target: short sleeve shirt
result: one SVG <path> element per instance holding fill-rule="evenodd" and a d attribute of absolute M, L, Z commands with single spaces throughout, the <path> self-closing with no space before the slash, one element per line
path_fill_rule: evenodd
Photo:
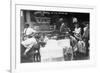
<path fill-rule="evenodd" d="M 26 35 L 31 35 L 31 34 L 36 32 L 37 31 L 31 28 L 26 28 L 25 27 L 24 32 Z"/>

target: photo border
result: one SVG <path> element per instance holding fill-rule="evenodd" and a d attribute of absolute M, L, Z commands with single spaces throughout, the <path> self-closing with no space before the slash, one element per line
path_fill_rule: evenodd
<path fill-rule="evenodd" d="M 10 19 L 11 21 L 10 22 L 11 22 L 11 26 L 10 26 L 11 27 L 10 33 L 11 32 L 11 36 L 10 39 L 11 39 L 11 50 L 10 50 L 11 52 L 10 56 L 11 56 L 11 60 L 10 63 L 11 65 L 10 66 L 11 66 L 11 71 L 13 73 L 13 72 L 17 72 L 17 67 L 16 66 L 17 64 L 16 62 L 18 62 L 16 61 L 17 59 L 16 59 L 17 50 L 16 50 L 16 39 L 15 39 L 15 48 L 14 48 L 15 52 L 13 53 L 13 50 L 12 49 L 13 47 L 12 47 L 12 42 L 13 40 L 12 40 L 13 34 L 12 31 L 13 31 L 12 26 L 13 23 L 12 22 L 13 19 L 12 19 L 13 17 L 12 17 L 13 10 L 12 7 L 13 5 L 11 5 L 11 11 L 10 11 L 11 18 Z M 50 6 L 46 6 L 46 5 L 32 5 L 32 4 L 15 4 L 15 38 L 16 38 L 16 33 L 17 31 L 16 31 L 16 5 L 27 5 L 27 6 L 31 6 L 32 5 L 32 6 L 44 6 L 45 7 L 46 6 L 46 7 L 57 7 L 60 8 L 61 7 L 61 8 L 67 8 L 67 6 L 65 7 L 65 6 L 52 6 L 51 4 Z M 91 7 L 91 8 L 85 8 L 85 7 L 82 8 L 82 7 L 77 7 L 77 6 L 74 6 L 74 7 L 69 7 L 69 8 L 80 8 L 80 9 L 93 9 L 94 12 L 93 13 L 95 13 L 95 7 Z M 15 57 L 12 57 L 13 54 Z M 95 22 L 95 18 L 94 18 L 94 22 Z M 95 63 L 93 65 L 95 65 Z M 94 16 L 95 17 L 95 15 Z M 15 53 L 15 54 L 14 54 Z M 15 60 L 14 59 L 15 59 Z M 14 62 L 15 61 L 15 62 Z M 41 64 L 40 64 L 41 65 Z"/>

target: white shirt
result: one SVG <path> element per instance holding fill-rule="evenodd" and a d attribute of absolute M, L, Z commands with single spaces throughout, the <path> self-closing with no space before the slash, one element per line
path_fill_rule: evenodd
<path fill-rule="evenodd" d="M 62 23 L 60 27 L 60 32 L 62 30 L 64 25 L 66 24 Z"/>
<path fill-rule="evenodd" d="M 84 27 L 84 32 L 85 32 L 88 27 Z"/>
<path fill-rule="evenodd" d="M 74 32 L 74 36 L 77 38 L 80 38 L 81 36 L 80 32 L 81 34 L 81 28 L 75 28 Z"/>
<path fill-rule="evenodd" d="M 81 32 L 81 28 L 75 28 L 74 32 L 77 34 L 79 34 Z"/>
<path fill-rule="evenodd" d="M 37 31 L 33 29 L 29 27 L 30 28 L 25 28 L 24 31 L 25 35 L 31 35 L 31 34 L 36 32 Z"/>

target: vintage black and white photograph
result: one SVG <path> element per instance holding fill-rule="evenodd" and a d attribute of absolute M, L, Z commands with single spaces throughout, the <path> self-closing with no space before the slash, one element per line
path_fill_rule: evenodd
<path fill-rule="evenodd" d="M 21 63 L 29 63 L 46 62 L 57 62 L 70 61 L 89 60 L 90 58 L 90 23 L 90 13 L 75 12 L 53 11 L 35 10 L 27 10 L 21 9 L 20 12 L 20 47 L 20 59 Z"/>

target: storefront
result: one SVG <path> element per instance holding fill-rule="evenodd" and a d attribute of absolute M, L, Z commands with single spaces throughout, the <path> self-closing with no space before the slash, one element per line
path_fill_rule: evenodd
<path fill-rule="evenodd" d="M 24 26 L 26 23 L 30 24 L 30 26 L 34 29 L 38 31 L 50 31 L 50 26 L 51 18 L 46 16 L 45 14 L 50 14 L 46 12 L 34 11 L 30 11 L 22 10 L 21 13 L 21 27 L 23 32 Z"/>

